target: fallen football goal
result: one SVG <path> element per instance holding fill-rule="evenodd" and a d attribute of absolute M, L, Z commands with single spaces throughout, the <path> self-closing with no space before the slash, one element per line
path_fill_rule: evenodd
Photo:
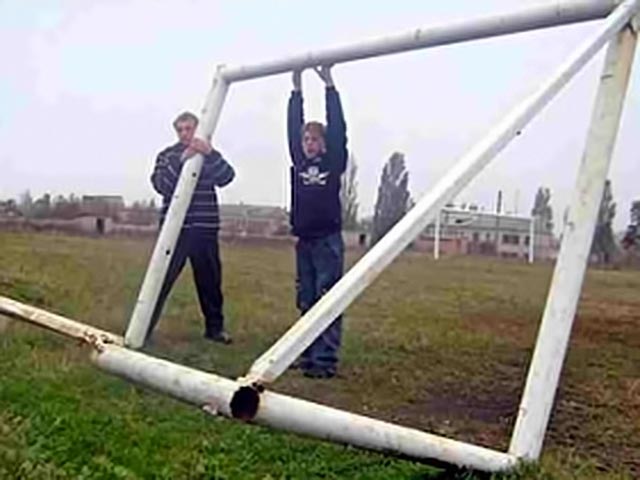
<path fill-rule="evenodd" d="M 147 386 L 212 413 L 331 441 L 424 461 L 438 461 L 485 471 L 511 470 L 520 460 L 535 461 L 540 457 L 583 282 L 599 208 L 621 117 L 636 46 L 640 0 L 564 0 L 522 9 L 514 12 L 422 28 L 403 34 L 251 65 L 218 67 L 202 111 L 196 136 L 210 139 L 214 133 L 229 87 L 235 83 L 312 67 L 356 61 L 414 50 L 588 21 L 599 21 L 591 35 L 543 82 L 464 154 L 434 187 L 305 314 L 237 380 L 227 379 L 140 353 L 158 296 L 201 170 L 203 158 L 198 154 L 185 164 L 154 249 L 124 338 L 0 296 L 0 313 L 53 330 L 91 345 L 91 359 L 99 368 L 137 384 Z M 606 51 L 584 152 L 575 183 L 558 257 L 508 452 L 500 452 L 381 421 L 277 393 L 267 389 L 324 330 L 331 324 L 426 227 L 495 158 L 604 46 Z"/>

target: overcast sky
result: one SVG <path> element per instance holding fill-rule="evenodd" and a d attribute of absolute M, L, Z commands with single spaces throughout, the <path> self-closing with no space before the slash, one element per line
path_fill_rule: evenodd
<path fill-rule="evenodd" d="M 170 122 L 178 112 L 187 109 L 199 112 L 217 63 L 252 63 L 291 54 L 404 31 L 434 23 L 511 10 L 545 0 L 474 0 L 373 2 L 326 0 L 322 2 L 233 0 L 217 1 L 86 0 L 46 1 L 0 0 L 0 107 L 0 198 L 15 197 L 29 188 L 34 197 L 48 191 L 54 194 L 123 194 L 128 201 L 154 198 L 149 177 L 157 151 L 175 141 Z M 382 165 L 394 150 L 406 154 L 412 195 L 418 199 L 505 113 L 550 74 L 593 31 L 597 22 L 402 54 L 336 66 L 333 73 L 343 99 L 349 131 L 350 148 L 359 163 L 359 191 L 363 214 L 371 213 Z M 602 60 L 601 53 L 576 79 L 456 200 L 494 208 L 497 190 L 502 189 L 507 210 L 529 213 L 536 189 L 542 184 L 552 189 L 555 218 L 559 222 L 574 184 Z M 233 85 L 213 142 L 236 167 L 237 177 L 221 194 L 222 201 L 282 205 L 288 201 L 285 109 L 290 87 L 289 74 Z M 617 230 L 627 225 L 630 200 L 640 197 L 640 68 L 635 68 L 610 177 L 618 206 Z M 323 118 L 322 85 L 311 71 L 304 75 L 308 118 Z"/>

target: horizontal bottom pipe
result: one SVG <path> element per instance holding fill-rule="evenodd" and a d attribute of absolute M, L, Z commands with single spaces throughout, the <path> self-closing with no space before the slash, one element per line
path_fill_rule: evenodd
<path fill-rule="evenodd" d="M 420 461 L 434 460 L 458 466 L 491 472 L 509 470 L 517 464 L 516 457 L 503 453 L 426 433 L 307 401 L 267 391 L 261 393 L 231 380 L 142 354 L 114 345 L 105 345 L 99 350 L 94 351 L 92 359 L 99 368 L 128 380 L 154 389 L 208 411 L 299 434 L 370 450 L 389 453 Z"/>
<path fill-rule="evenodd" d="M 121 347 L 121 337 L 76 321 L 0 296 L 0 313 L 51 330 L 69 337 L 89 342 L 94 346 L 92 360 L 101 369 L 138 384 L 146 386 L 196 406 L 210 413 L 214 413 L 320 439 L 401 456 L 420 461 L 439 461 L 458 466 L 493 472 L 511 469 L 517 464 L 517 458 L 511 455 L 422 432 L 310 402 L 271 392 L 261 392 L 228 379 L 156 358 Z"/>

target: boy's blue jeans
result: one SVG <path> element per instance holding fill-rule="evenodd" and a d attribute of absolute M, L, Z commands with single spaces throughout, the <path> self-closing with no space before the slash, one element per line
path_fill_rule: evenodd
<path fill-rule="evenodd" d="M 297 294 L 297 306 L 303 314 L 340 279 L 343 273 L 344 253 L 344 245 L 341 232 L 313 239 L 298 239 L 296 250 L 297 278 L 296 282 Z M 304 370 L 319 369 L 335 373 L 338 360 L 338 353 L 341 343 L 342 316 L 339 316 L 303 353 L 301 359 L 301 365 Z"/>

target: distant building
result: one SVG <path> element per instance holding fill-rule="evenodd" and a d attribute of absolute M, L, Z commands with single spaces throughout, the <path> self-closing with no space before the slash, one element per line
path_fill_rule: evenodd
<path fill-rule="evenodd" d="M 18 208 L 15 200 L 10 199 L 5 201 L 0 200 L 0 217 L 18 217 L 22 215 Z"/>
<path fill-rule="evenodd" d="M 527 258 L 529 253 L 529 245 L 533 240 L 534 255 L 535 259 L 548 260 L 555 259 L 557 252 L 557 242 L 552 232 L 544 231 L 539 223 L 535 221 L 533 239 L 531 239 L 531 218 L 503 214 L 490 213 L 477 210 L 445 209 L 441 212 L 440 229 L 440 251 L 442 255 L 459 255 L 463 254 L 492 255 L 511 258 Z M 423 250 L 433 250 L 435 241 L 435 225 L 430 223 L 414 245 Z"/>
<path fill-rule="evenodd" d="M 264 206 L 241 204 L 220 205 L 221 233 L 234 236 L 245 236 L 264 237 L 285 236 L 289 236 L 289 216 L 286 210 L 280 207 L 272 206 Z"/>
<path fill-rule="evenodd" d="M 160 210 L 153 204 L 148 205 L 144 204 L 135 203 L 132 205 L 118 211 L 116 219 L 118 223 L 130 225 L 149 226 L 159 226 L 160 216 Z"/>
<path fill-rule="evenodd" d="M 441 255 L 490 255 L 515 258 L 527 258 L 529 251 L 531 218 L 480 211 L 477 207 L 462 209 L 450 205 L 441 212 L 439 251 Z M 0 203 L 0 228 L 31 228 L 41 230 L 54 230 L 103 235 L 116 234 L 139 235 L 157 235 L 159 227 L 159 213 L 154 203 L 146 204 L 140 202 L 126 208 L 122 195 L 84 195 L 81 200 L 77 214 L 67 219 L 22 219 L 13 201 Z M 281 239 L 291 239 L 289 215 L 286 209 L 275 206 L 247 205 L 243 203 L 220 205 L 220 234 L 226 237 Z M 556 258 L 558 243 L 552 233 L 542 229 L 537 221 L 534 230 L 534 255 L 536 259 L 547 260 Z M 367 248 L 372 219 L 362 219 L 360 230 L 343 232 L 345 245 L 350 248 Z M 433 252 L 435 240 L 435 227 L 431 223 L 411 245 L 415 250 Z"/>
<path fill-rule="evenodd" d="M 106 217 L 114 219 L 125 209 L 125 205 L 124 198 L 119 195 L 83 195 L 81 202 L 81 210 L 83 216 L 87 216 Z"/>

